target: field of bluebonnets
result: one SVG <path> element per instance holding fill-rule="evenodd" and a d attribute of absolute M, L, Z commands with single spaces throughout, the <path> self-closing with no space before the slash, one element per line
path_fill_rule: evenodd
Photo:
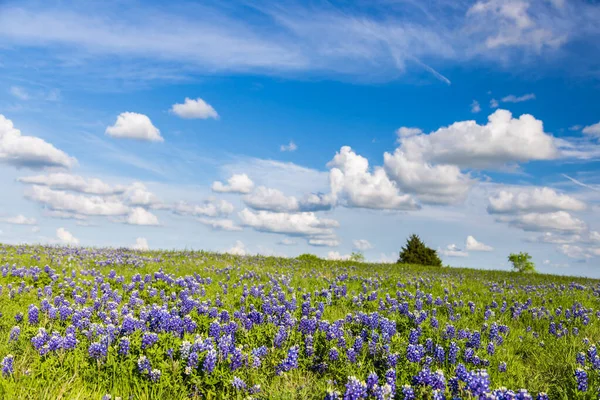
<path fill-rule="evenodd" d="M 598 397 L 600 360 L 596 347 L 600 337 L 600 281 L 556 276 L 387 264 L 365 264 L 304 258 L 241 257 L 203 252 L 141 252 L 122 249 L 92 249 L 31 246 L 0 246 L 0 399 L 211 399 L 215 398 L 298 399 L 488 399 L 589 399 Z"/>

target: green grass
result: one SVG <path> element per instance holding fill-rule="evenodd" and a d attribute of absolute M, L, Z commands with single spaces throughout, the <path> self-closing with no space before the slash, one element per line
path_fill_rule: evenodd
<path fill-rule="evenodd" d="M 412 312 L 416 301 L 410 298 L 419 291 L 443 300 L 442 307 L 424 302 L 423 309 L 429 312 L 436 307 L 439 329 L 432 328 L 428 320 L 423 323 L 422 344 L 428 337 L 446 348 L 449 343 L 443 336 L 444 327 L 451 322 L 457 329 L 482 330 L 483 325 L 495 322 L 509 326 L 510 331 L 491 357 L 486 354 L 487 334 L 482 334 L 482 347 L 475 354 L 490 361 L 488 369 L 492 388 L 527 389 L 532 395 L 545 391 L 553 399 L 596 399 L 600 382 L 597 371 L 587 362 L 590 389 L 587 393 L 577 392 L 574 375 L 577 353 L 589 349 L 582 339 L 588 338 L 593 345 L 600 339 L 600 325 L 596 312 L 599 308 L 600 281 L 582 278 L 536 274 L 521 275 L 509 272 L 452 268 L 432 268 L 409 265 L 355 263 L 346 261 L 302 260 L 267 257 L 241 257 L 203 252 L 135 252 L 123 250 L 83 249 L 78 250 L 36 246 L 0 246 L 0 313 L 0 359 L 9 354 L 14 355 L 14 374 L 0 378 L 0 399 L 98 399 L 107 394 L 124 399 L 246 398 L 249 394 L 234 390 L 230 382 L 236 375 L 250 385 L 260 384 L 261 391 L 252 397 L 278 399 L 323 399 L 328 389 L 343 391 L 349 375 L 365 380 L 369 372 L 374 371 L 382 378 L 387 368 L 380 357 L 369 355 L 365 348 L 356 363 L 349 362 L 343 350 L 338 361 L 326 361 L 329 349 L 338 344 L 327 341 L 323 332 L 315 334 L 315 357 L 305 357 L 303 335 L 293 328 L 282 348 L 273 348 L 273 338 L 278 329 L 274 324 L 264 324 L 247 331 L 240 328 L 236 334 L 236 343 L 247 356 L 253 348 L 266 344 L 270 351 L 259 368 L 244 367 L 231 373 L 228 361 L 220 362 L 212 374 L 207 374 L 200 368 L 185 375 L 185 362 L 179 358 L 179 348 L 183 340 L 193 342 L 196 334 L 204 338 L 213 319 L 194 310 L 189 314 L 197 324 L 197 330 L 180 338 L 168 333 L 159 333 L 159 343 L 144 351 L 140 349 L 141 332 L 132 333 L 131 353 L 127 356 L 117 355 L 117 343 L 111 345 L 107 359 L 99 362 L 90 358 L 87 350 L 90 343 L 83 332 L 77 331 L 78 347 L 72 351 L 61 350 L 41 357 L 30 342 L 40 326 L 63 335 L 70 321 L 53 320 L 40 311 L 40 324 L 32 327 L 27 321 L 28 304 L 41 305 L 37 290 L 51 284 L 53 291 L 51 299 L 61 294 L 73 306 L 73 288 L 78 287 L 89 294 L 94 286 L 101 287 L 98 276 L 123 298 L 123 304 L 129 300 L 131 292 L 125 292 L 121 284 L 107 277 L 112 269 L 128 283 L 134 275 L 152 274 L 161 269 L 175 278 L 199 276 L 212 282 L 199 285 L 206 293 L 193 295 L 199 302 L 221 300 L 219 311 L 228 310 L 231 316 L 242 307 L 253 305 L 260 310 L 263 300 L 251 296 L 240 302 L 244 286 L 264 285 L 265 294 L 275 289 L 289 301 L 295 296 L 298 305 L 293 315 L 299 322 L 304 293 L 312 293 L 311 307 L 326 302 L 322 318 L 331 322 L 345 318 L 348 313 L 377 313 L 396 322 L 397 333 L 389 343 L 391 353 L 398 353 L 397 386 L 409 384 L 421 367 L 405 360 L 408 336 L 414 324 L 407 316 L 395 311 L 379 310 L 380 301 L 387 306 L 386 296 L 408 302 Z M 137 292 L 146 305 L 163 302 L 159 296 L 148 296 L 149 286 L 175 295 L 176 300 L 169 300 L 169 308 L 176 307 L 182 287 L 154 281 Z M 292 345 L 300 346 L 299 367 L 278 376 L 274 371 Z M 162 373 L 160 381 L 154 384 L 136 369 L 136 361 L 144 353 Z M 30 275 L 21 277 L 11 273 L 17 269 L 50 266 L 57 275 L 53 282 L 48 274 L 41 272 L 37 280 Z M 564 311 L 577 303 L 589 310 L 590 322 L 585 326 L 581 319 L 565 318 Z M 559 338 L 549 333 L 550 317 L 559 306 L 563 315 L 553 318 L 569 329 L 569 334 Z M 328 300 L 318 294 L 333 283 L 347 286 L 347 296 Z M 493 302 L 509 304 L 504 314 L 496 307 L 494 316 L 485 322 L 484 311 Z M 349 346 L 363 328 L 354 323 L 343 327 Z M 530 298 L 532 305 L 515 319 L 509 310 L 514 302 L 525 303 Z M 454 310 L 462 318 L 450 322 L 445 302 L 458 303 Z M 443 370 L 448 380 L 453 375 L 455 366 L 446 363 L 431 368 Z M 320 356 L 329 364 L 325 372 L 317 372 L 312 367 Z M 15 325 L 21 326 L 19 341 L 9 342 L 10 329 Z M 102 267 L 97 262 L 121 256 L 124 263 Z M 430 390 L 418 389 L 419 398 L 431 398 Z M 375 291 L 375 300 L 352 300 L 362 294 L 365 298 Z M 498 372 L 500 362 L 508 363 L 507 373 Z M 469 300 L 477 305 L 474 314 L 468 309 Z M 24 320 L 17 324 L 14 315 L 24 313 Z M 101 323 L 98 315 L 94 313 L 91 322 Z M 174 349 L 173 359 L 166 355 L 169 348 Z M 533 316 L 532 309 L 539 310 L 540 317 Z M 466 348 L 463 340 L 458 342 L 462 351 Z M 579 329 L 579 335 L 572 334 L 573 326 Z M 228 285 L 227 294 L 219 283 Z M 85 308 L 94 305 L 88 298 Z M 134 313 L 139 318 L 140 306 Z M 464 391 L 461 398 L 470 398 Z M 572 287 L 573 282 L 583 288 Z"/>

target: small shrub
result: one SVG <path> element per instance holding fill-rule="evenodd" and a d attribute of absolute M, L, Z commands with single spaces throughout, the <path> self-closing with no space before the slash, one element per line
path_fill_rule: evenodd
<path fill-rule="evenodd" d="M 535 264 L 531 260 L 532 257 L 526 252 L 521 252 L 517 254 L 513 253 L 509 254 L 508 260 L 512 263 L 513 267 L 513 271 L 521 273 L 536 273 Z"/>
<path fill-rule="evenodd" d="M 296 257 L 297 259 L 301 261 L 310 262 L 321 261 L 321 259 L 317 256 L 313 254 L 308 253 L 304 253 Z"/>
<path fill-rule="evenodd" d="M 438 256 L 436 250 L 427 247 L 419 237 L 415 234 L 412 234 L 408 239 L 406 244 L 400 253 L 397 263 L 412 264 L 441 267 L 442 265 L 441 259 Z"/>

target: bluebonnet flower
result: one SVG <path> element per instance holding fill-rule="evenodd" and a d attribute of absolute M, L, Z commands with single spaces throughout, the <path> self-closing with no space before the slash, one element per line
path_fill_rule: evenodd
<path fill-rule="evenodd" d="M 146 356 L 140 356 L 137 362 L 138 369 L 138 373 L 139 372 L 143 374 L 150 373 L 152 369 L 151 366 L 150 361 L 148 360 Z"/>
<path fill-rule="evenodd" d="M 330 349 L 329 354 L 329 359 L 332 361 L 337 361 L 339 357 L 339 353 L 337 349 L 337 348 L 334 347 Z"/>
<path fill-rule="evenodd" d="M 62 348 L 66 350 L 71 350 L 75 349 L 79 341 L 76 338 L 75 334 L 73 333 L 67 333 L 64 338 L 62 342 Z"/>
<path fill-rule="evenodd" d="M 123 355 L 125 356 L 129 354 L 130 346 L 130 339 L 127 337 L 122 337 L 119 342 L 119 347 L 118 354 Z"/>
<path fill-rule="evenodd" d="M 232 386 L 237 390 L 246 390 L 247 386 L 245 382 L 243 380 L 236 376 L 234 376 L 234 377 L 231 383 L 232 383 Z"/>
<path fill-rule="evenodd" d="M 203 370 L 208 374 L 212 373 L 216 365 L 217 359 L 217 353 L 214 349 L 210 349 L 207 353 L 203 363 Z"/>
<path fill-rule="evenodd" d="M 28 318 L 29 324 L 34 325 L 38 324 L 39 322 L 39 309 L 33 304 L 31 304 L 28 308 Z"/>
<path fill-rule="evenodd" d="M 160 379 L 161 375 L 161 371 L 158 369 L 152 369 L 149 374 L 149 379 L 153 382 L 158 382 Z"/>
<path fill-rule="evenodd" d="M 142 337 L 141 344 L 141 348 L 144 349 L 150 347 L 155 344 L 158 340 L 158 336 L 156 333 L 150 332 L 145 332 Z"/>
<path fill-rule="evenodd" d="M 575 372 L 575 375 L 577 383 L 577 390 L 582 392 L 586 392 L 588 388 L 588 379 L 587 372 L 581 368 L 577 368 Z"/>
<path fill-rule="evenodd" d="M 94 359 L 99 360 L 107 357 L 108 351 L 106 340 L 102 340 L 98 342 L 91 343 L 88 349 L 89 356 Z"/>
<path fill-rule="evenodd" d="M 3 358 L 2 362 L 0 366 L 2 373 L 3 376 L 8 376 L 13 374 L 14 370 L 13 371 L 14 365 L 13 367 L 14 361 L 14 356 L 10 354 Z"/>
<path fill-rule="evenodd" d="M 498 368 L 499 372 L 506 372 L 507 368 L 507 364 L 506 362 L 502 362 L 500 363 Z"/>
<path fill-rule="evenodd" d="M 409 361 L 415 363 L 416 363 L 420 362 L 424 355 L 424 349 L 422 345 L 409 344 L 407 348 L 407 352 L 406 356 Z"/>
<path fill-rule="evenodd" d="M 355 377 L 351 375 L 348 379 L 346 386 L 346 390 L 343 399 L 346 400 L 356 400 L 363 399 L 367 398 L 367 389 L 366 385 Z"/>
<path fill-rule="evenodd" d="M 467 384 L 467 389 L 472 395 L 476 397 L 480 397 L 484 395 L 490 391 L 490 380 L 489 376 L 485 370 L 478 370 L 476 371 L 472 371 L 468 373 Z"/>
<path fill-rule="evenodd" d="M 374 387 L 378 384 L 378 377 L 376 373 L 375 372 L 371 372 L 368 376 L 366 381 L 367 389 L 370 391 L 372 391 Z"/>
<path fill-rule="evenodd" d="M 287 357 L 276 367 L 276 372 L 278 375 L 282 372 L 286 372 L 298 367 L 298 347 L 293 345 L 288 351 Z"/>
<path fill-rule="evenodd" d="M 450 343 L 448 354 L 448 359 L 449 363 L 453 365 L 456 364 L 458 355 L 460 350 L 460 348 L 454 341 Z"/>
<path fill-rule="evenodd" d="M 404 400 L 415 400 L 416 398 L 415 392 L 413 388 L 409 385 L 404 385 L 402 389 L 403 399 Z"/>
<path fill-rule="evenodd" d="M 240 348 L 236 348 L 232 353 L 230 363 L 230 371 L 234 371 L 242 367 L 244 362 L 244 357 L 242 352 Z"/>
<path fill-rule="evenodd" d="M 356 361 L 356 350 L 355 352 L 354 348 L 349 348 L 347 351 L 347 356 L 348 360 L 352 363 L 355 363 Z"/>
<path fill-rule="evenodd" d="M 19 326 L 15 326 L 11 329 L 9 337 L 9 341 L 17 341 L 19 338 L 21 330 Z"/>
<path fill-rule="evenodd" d="M 549 395 L 543 392 L 539 392 L 536 398 L 536 400 L 550 400 Z"/>

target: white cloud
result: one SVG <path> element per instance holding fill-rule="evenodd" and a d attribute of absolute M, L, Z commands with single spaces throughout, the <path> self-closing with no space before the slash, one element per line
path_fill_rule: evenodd
<path fill-rule="evenodd" d="M 353 247 L 361 251 L 365 251 L 373 248 L 373 246 L 368 240 L 364 239 L 356 239 L 358 240 L 353 240 Z"/>
<path fill-rule="evenodd" d="M 0 221 L 7 223 L 17 225 L 35 225 L 37 222 L 35 218 L 28 218 L 24 216 L 21 214 L 18 215 L 13 217 L 10 217 L 4 218 Z"/>
<path fill-rule="evenodd" d="M 583 133 L 592 137 L 595 137 L 600 138 L 600 122 L 587 126 L 585 126 L 582 130 Z"/>
<path fill-rule="evenodd" d="M 79 221 L 83 221 L 87 219 L 87 217 L 83 215 L 77 214 L 70 212 L 64 211 L 60 211 L 49 209 L 51 210 L 45 210 L 44 212 L 44 216 L 52 218 L 63 219 L 74 219 Z"/>
<path fill-rule="evenodd" d="M 219 181 L 215 181 L 210 188 L 215 192 L 228 193 L 232 193 L 247 194 L 251 192 L 254 186 L 254 184 L 250 178 L 245 174 L 233 174 L 227 181 L 227 185 Z"/>
<path fill-rule="evenodd" d="M 327 259 L 330 260 L 338 260 L 340 261 L 345 260 L 349 260 L 351 256 L 352 255 L 341 255 L 339 252 L 335 251 L 330 251 L 327 256 Z"/>
<path fill-rule="evenodd" d="M 493 250 L 493 247 L 477 241 L 473 236 L 469 235 L 466 240 L 466 250 L 469 251 L 481 251 L 488 252 Z"/>
<path fill-rule="evenodd" d="M 536 98 L 535 94 L 531 93 L 530 94 L 526 94 L 521 96 L 509 95 L 503 98 L 502 97 L 502 102 L 517 103 L 535 99 Z"/>
<path fill-rule="evenodd" d="M 207 119 L 209 118 L 218 119 L 219 115 L 213 107 L 200 98 L 195 99 L 191 99 L 186 97 L 183 104 L 174 104 L 170 110 L 174 114 L 182 118 L 189 119 Z"/>
<path fill-rule="evenodd" d="M 135 244 L 132 247 L 132 249 L 141 251 L 145 251 L 149 250 L 149 247 L 147 239 L 142 237 L 138 237 L 136 240 Z"/>
<path fill-rule="evenodd" d="M 577 125 L 570 126 L 568 129 L 571 131 L 578 131 L 582 129 L 584 127 L 581 125 L 575 124 Z"/>
<path fill-rule="evenodd" d="M 234 211 L 234 205 L 225 200 L 213 198 L 212 197 L 199 204 L 191 204 L 181 201 L 172 206 L 172 210 L 177 214 L 181 215 L 202 216 L 213 217 L 226 216 L 230 214 Z"/>
<path fill-rule="evenodd" d="M 526 231 L 548 231 L 571 232 L 581 232 L 586 230 L 587 226 L 585 222 L 564 211 L 555 211 L 557 212 L 541 213 L 534 212 L 515 216 L 503 216 L 498 218 L 499 221 L 506 222 L 514 226 L 522 229 Z"/>
<path fill-rule="evenodd" d="M 478 113 L 481 111 L 481 107 L 478 101 L 474 99 L 470 106 L 471 108 L 471 112 L 474 113 Z"/>
<path fill-rule="evenodd" d="M 579 235 L 572 235 L 574 234 L 564 235 L 559 233 L 549 232 L 544 232 L 542 235 L 528 239 L 528 241 L 535 242 L 555 244 L 572 244 L 581 241 L 582 237 Z"/>
<path fill-rule="evenodd" d="M 319 219 L 316 214 L 312 212 L 292 213 L 276 213 L 265 211 L 252 212 L 248 209 L 244 209 L 238 213 L 243 225 L 251 227 L 258 231 L 295 235 L 307 236 L 330 235 L 334 235 L 334 228 L 339 227 L 339 223 L 331 219 Z"/>
<path fill-rule="evenodd" d="M 406 194 L 401 194 L 394 182 L 390 181 L 382 167 L 376 167 L 373 172 L 369 172 L 369 163 L 367 159 L 353 152 L 350 147 L 344 146 L 327 165 L 330 169 L 330 181 L 332 200 L 338 201 L 342 199 L 347 207 L 359 207 L 373 209 L 391 209 L 412 210 L 420 208 L 413 198 Z"/>
<path fill-rule="evenodd" d="M 490 102 L 490 108 L 498 108 L 499 106 L 499 104 L 497 100 L 495 99 L 491 99 Z"/>
<path fill-rule="evenodd" d="M 75 245 L 75 246 L 79 244 L 79 240 L 75 237 L 69 232 L 63 228 L 62 227 L 57 229 L 56 234 L 59 240 L 63 243 L 69 245 Z"/>
<path fill-rule="evenodd" d="M 146 186 L 140 182 L 135 182 L 128 187 L 127 187 L 123 195 L 123 199 L 130 205 L 135 206 L 149 207 L 156 206 L 160 204 L 159 200 L 154 194 L 147 190 Z"/>
<path fill-rule="evenodd" d="M 282 192 L 280 190 L 259 186 L 251 193 L 243 197 L 244 203 L 248 206 L 256 210 L 263 210 L 281 212 L 291 212 L 299 210 L 299 202 L 294 196 L 287 196 Z"/>
<path fill-rule="evenodd" d="M 396 130 L 396 134 L 398 137 L 398 142 L 399 142 L 404 138 L 422 134 L 423 132 L 420 128 L 412 127 L 401 127 Z"/>
<path fill-rule="evenodd" d="M 107 127 L 105 133 L 114 138 L 125 138 L 146 141 L 163 142 L 164 140 L 160 134 L 160 131 L 152 123 L 149 117 L 143 114 L 132 112 L 123 112 L 118 116 L 114 125 Z"/>
<path fill-rule="evenodd" d="M 294 240 L 290 238 L 284 238 L 277 243 L 279 244 L 287 246 L 292 246 L 297 244 L 298 243 Z"/>
<path fill-rule="evenodd" d="M 284 152 L 289 151 L 287 152 L 292 152 L 296 151 L 298 147 L 297 146 L 293 141 L 290 141 L 288 145 L 281 145 L 280 147 L 280 151 Z"/>
<path fill-rule="evenodd" d="M 159 220 L 155 215 L 141 207 L 136 207 L 131 210 L 125 222 L 132 225 L 141 225 L 154 226 L 159 225 Z"/>
<path fill-rule="evenodd" d="M 340 241 L 335 235 L 325 235 L 327 236 L 319 237 L 321 236 L 310 237 L 308 240 L 308 244 L 312 246 L 335 247 L 339 246 L 341 242 Z"/>
<path fill-rule="evenodd" d="M 198 218 L 198 221 L 205 225 L 207 225 L 216 230 L 233 231 L 239 231 L 243 229 L 236 225 L 233 220 L 227 219 L 216 219 L 202 218 Z"/>
<path fill-rule="evenodd" d="M 435 204 L 451 204 L 463 201 L 474 182 L 468 175 L 461 173 L 459 167 L 452 165 L 435 165 L 416 159 L 411 159 L 399 148 L 392 154 L 384 153 L 384 163 L 387 174 L 403 191 L 414 194 L 423 202 Z"/>
<path fill-rule="evenodd" d="M 29 93 L 23 88 L 18 86 L 12 86 L 10 89 L 10 93 L 15 97 L 16 97 L 21 100 L 28 100 L 30 97 Z"/>
<path fill-rule="evenodd" d="M 546 187 L 539 188 L 535 187 L 516 187 L 509 189 L 501 190 L 490 197 L 489 198 L 488 212 L 507 214 L 523 212 L 539 212 L 566 211 L 581 211 L 587 208 L 585 203 L 569 195 L 558 193 L 553 189 Z"/>
<path fill-rule="evenodd" d="M 4 115 L 0 114 L 0 162 L 17 167 L 25 167 L 34 169 L 48 167 L 59 167 L 70 168 L 77 163 L 75 158 L 70 157 L 64 152 L 56 148 L 52 145 L 37 137 L 29 136 L 22 136 L 20 130 L 15 128 L 11 120 L 7 119 Z"/>
<path fill-rule="evenodd" d="M 596 242 L 600 243 L 600 232 L 595 231 L 591 231 L 589 234 L 589 240 L 593 242 Z"/>
<path fill-rule="evenodd" d="M 246 247 L 242 241 L 238 240 L 237 239 L 234 246 L 227 250 L 227 254 L 228 253 L 235 255 L 244 256 L 247 254 Z"/>
<path fill-rule="evenodd" d="M 439 249 L 440 254 L 441 254 L 447 257 L 467 257 L 468 253 L 459 248 L 454 244 L 450 244 L 444 249 Z"/>
<path fill-rule="evenodd" d="M 67 192 L 53 190 L 47 187 L 35 185 L 25 191 L 25 197 L 33 201 L 44 204 L 51 209 L 57 211 L 61 211 L 84 215 L 93 215 L 110 216 L 123 215 L 129 213 L 129 207 L 122 203 L 119 199 L 112 197 L 89 196 L 79 195 Z"/>
<path fill-rule="evenodd" d="M 87 194 L 106 195 L 119 194 L 124 192 L 125 187 L 121 186 L 112 186 L 96 178 L 86 178 L 76 175 L 64 173 L 53 173 L 45 175 L 28 176 L 18 178 L 18 182 L 47 186 L 53 189 L 68 190 Z"/>
<path fill-rule="evenodd" d="M 401 142 L 401 146 L 398 150 L 411 160 L 415 161 L 454 165 L 463 168 L 494 168 L 501 167 L 509 163 L 524 162 L 534 160 L 548 160 L 557 158 L 559 154 L 553 137 L 543 131 L 543 122 L 528 114 L 524 114 L 518 118 L 513 118 L 511 112 L 500 109 L 489 115 L 487 125 L 480 125 L 475 121 L 460 121 L 439 129 L 427 135 L 423 134 L 405 138 Z"/>
<path fill-rule="evenodd" d="M 588 251 L 588 250 L 582 247 L 575 245 L 563 244 L 557 247 L 558 251 L 570 258 L 578 259 L 582 260 L 591 258 L 592 256 Z"/>

